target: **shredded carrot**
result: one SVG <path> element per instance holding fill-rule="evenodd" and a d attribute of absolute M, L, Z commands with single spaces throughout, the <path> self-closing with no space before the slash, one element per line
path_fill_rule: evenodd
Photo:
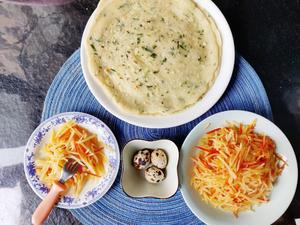
<path fill-rule="evenodd" d="M 193 174 L 191 180 L 191 184 L 199 193 L 201 198 L 215 207 L 232 213 L 237 217 L 241 211 L 251 210 L 253 206 L 267 201 L 274 183 L 283 170 L 287 162 L 280 157 L 276 152 L 276 146 L 273 140 L 269 137 L 255 132 L 256 121 L 248 125 L 240 124 L 236 125 L 230 124 L 226 127 L 213 129 L 205 134 L 200 140 L 196 149 L 198 150 L 193 158 Z"/>
<path fill-rule="evenodd" d="M 205 148 L 200 146 L 196 146 L 196 148 L 200 149 L 200 150 L 208 152 L 210 154 L 218 153 L 220 152 L 215 149 L 214 148 L 210 149 Z"/>
<path fill-rule="evenodd" d="M 210 134 L 218 131 L 222 129 L 221 128 L 217 128 L 212 130 L 208 132 L 206 133 L 209 134 Z"/>

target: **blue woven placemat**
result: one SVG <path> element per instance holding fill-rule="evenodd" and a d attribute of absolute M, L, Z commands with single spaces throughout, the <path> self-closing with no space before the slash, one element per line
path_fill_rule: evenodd
<path fill-rule="evenodd" d="M 149 140 L 153 140 L 164 138 L 172 140 L 180 147 L 190 130 L 202 120 L 207 117 L 217 112 L 233 109 L 238 109 L 251 111 L 262 115 L 272 120 L 272 114 L 270 105 L 264 88 L 258 76 L 250 65 L 241 56 L 237 56 L 235 66 L 233 77 L 225 93 L 215 106 L 201 117 L 187 124 L 169 129 L 151 129 L 134 126 L 120 120 L 105 110 L 97 101 L 89 90 L 83 76 L 80 63 L 80 54 L 78 49 L 64 64 L 54 80 L 48 92 L 44 105 L 42 121 L 58 113 L 70 111 L 76 111 L 88 113 L 99 118 L 109 126 L 114 133 L 122 150 L 123 147 L 129 140 L 139 138 Z M 186 205 L 179 190 L 173 197 L 165 200 L 149 198 L 142 198 L 138 199 L 129 197 L 123 193 L 120 182 L 120 169 L 117 178 L 109 192 L 97 202 L 87 207 L 81 209 L 71 210 L 74 216 L 78 218 L 83 224 L 204 224 L 196 218 Z"/>

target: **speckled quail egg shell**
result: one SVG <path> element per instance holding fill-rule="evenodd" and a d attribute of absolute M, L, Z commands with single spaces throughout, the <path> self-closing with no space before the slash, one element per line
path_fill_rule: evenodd
<path fill-rule="evenodd" d="M 148 168 L 145 171 L 145 177 L 148 182 L 153 183 L 159 183 L 165 179 L 165 175 L 163 171 L 160 169 L 154 166 L 152 166 Z"/>
<path fill-rule="evenodd" d="M 155 166 L 161 169 L 162 169 L 166 168 L 168 161 L 167 156 L 164 150 L 160 149 L 158 149 L 154 150 L 151 154 L 151 163 Z"/>

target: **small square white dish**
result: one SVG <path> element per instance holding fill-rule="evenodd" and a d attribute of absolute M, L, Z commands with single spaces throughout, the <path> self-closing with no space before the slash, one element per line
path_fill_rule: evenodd
<path fill-rule="evenodd" d="M 168 198 L 174 195 L 178 188 L 178 174 L 177 169 L 179 156 L 179 152 L 177 147 L 174 142 L 164 139 L 162 140 L 153 141 L 137 140 L 133 140 L 127 143 L 124 148 L 122 154 L 122 166 L 123 164 L 121 182 L 123 190 L 126 194 L 132 197 L 145 197 L 164 198 Z M 144 170 L 140 170 L 136 169 L 133 165 L 133 158 L 136 153 L 140 150 L 145 149 L 162 149 L 166 152 L 168 159 L 168 163 L 165 172 L 166 178 L 160 183 L 151 183 L 147 182 L 144 176 Z"/>

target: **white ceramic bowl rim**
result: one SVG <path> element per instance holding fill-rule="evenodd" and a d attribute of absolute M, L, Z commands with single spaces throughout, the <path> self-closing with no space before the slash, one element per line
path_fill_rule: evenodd
<path fill-rule="evenodd" d="M 171 115 L 163 116 L 132 115 L 121 111 L 119 107 L 114 103 L 111 100 L 100 87 L 94 77 L 89 73 L 84 48 L 84 41 L 87 34 L 88 27 L 91 25 L 92 18 L 96 16 L 94 11 L 88 22 L 84 31 L 81 43 L 81 64 L 84 76 L 88 86 L 92 93 L 101 105 L 108 111 L 120 119 L 134 125 L 151 128 L 164 128 L 173 127 L 187 123 L 199 117 L 211 108 L 221 97 L 229 84 L 234 66 L 235 56 L 234 44 L 232 34 L 229 26 L 224 16 L 215 4 L 209 0 L 195 0 L 195 2 L 206 10 L 213 18 L 220 32 L 222 40 L 222 52 L 220 70 L 218 75 L 213 85 L 201 100 L 194 105 L 185 110 Z"/>

